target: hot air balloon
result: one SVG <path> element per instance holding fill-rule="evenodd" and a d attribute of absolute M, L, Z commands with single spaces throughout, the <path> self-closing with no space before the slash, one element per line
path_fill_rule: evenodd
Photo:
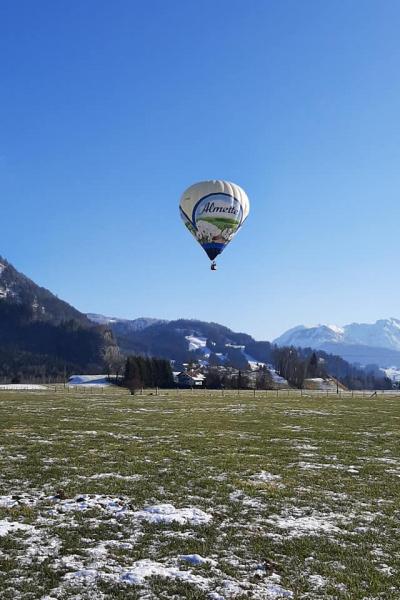
<path fill-rule="evenodd" d="M 180 214 L 185 225 L 205 251 L 212 263 L 211 270 L 216 270 L 215 258 L 222 252 L 236 234 L 249 214 L 249 200 L 243 189 L 236 184 L 221 180 L 212 180 L 197 183 L 189 187 L 183 194 L 180 201 Z"/>

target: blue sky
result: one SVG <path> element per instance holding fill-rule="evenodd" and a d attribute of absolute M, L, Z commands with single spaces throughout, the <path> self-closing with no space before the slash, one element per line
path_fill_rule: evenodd
<path fill-rule="evenodd" d="M 213 320 L 266 340 L 299 323 L 369 321 L 388 316 L 399 317 L 400 277 L 399 193 L 400 189 L 400 45 L 398 31 L 400 4 L 396 1 L 203 0 L 199 2 L 179 0 L 49 1 L 5 0 L 0 7 L 0 161 L 1 253 L 22 271 L 81 310 L 125 317 L 154 316 L 169 319 L 187 317 Z M 251 212 L 247 222 L 219 260 L 219 271 L 211 273 L 208 258 L 179 221 L 178 204 L 182 191 L 195 180 L 224 178 L 239 183 L 250 196 Z"/>

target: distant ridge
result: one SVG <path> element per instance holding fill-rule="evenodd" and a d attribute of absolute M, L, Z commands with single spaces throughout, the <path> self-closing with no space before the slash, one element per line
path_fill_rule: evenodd
<path fill-rule="evenodd" d="M 217 323 L 201 321 L 196 319 L 181 319 L 170 321 L 140 318 L 131 320 L 89 314 L 98 322 L 106 322 L 113 332 L 121 351 L 126 355 L 135 354 L 173 360 L 175 369 L 179 370 L 192 363 L 204 367 L 227 367 L 244 370 L 257 370 L 261 367 L 269 369 L 273 380 L 277 382 L 278 373 L 282 374 L 291 360 L 308 361 L 314 352 L 310 349 L 290 354 L 288 347 L 282 349 L 289 353 L 286 359 L 276 345 L 266 341 L 258 341 L 248 334 L 237 332 Z M 331 375 L 336 373 L 350 383 L 354 380 L 365 378 L 367 372 L 377 379 L 384 380 L 384 373 L 375 365 L 366 371 L 354 369 L 351 365 L 329 352 L 318 350 L 318 356 L 313 359 L 323 365 L 326 372 Z M 298 363 L 298 373 L 302 369 Z M 376 386 L 383 383 L 376 381 Z M 373 385 L 372 378 L 369 385 Z"/>
<path fill-rule="evenodd" d="M 134 331 L 141 330 L 151 325 L 158 323 L 162 323 L 167 321 L 159 319 L 142 317 L 131 320 L 129 319 L 123 319 L 114 317 L 110 317 L 95 313 L 87 313 L 86 315 L 88 319 L 94 323 L 101 325 L 107 325 L 114 324 L 124 328 L 128 331 Z"/>
<path fill-rule="evenodd" d="M 308 327 L 301 325 L 290 329 L 274 340 L 275 345 L 283 346 L 291 345 L 304 348 L 308 347 L 340 355 L 346 360 L 363 365 L 373 363 L 385 368 L 393 366 L 400 368 L 400 319 L 393 318 L 381 319 L 372 324 L 362 323 L 352 323 L 343 327 L 332 325 L 319 325 Z"/>

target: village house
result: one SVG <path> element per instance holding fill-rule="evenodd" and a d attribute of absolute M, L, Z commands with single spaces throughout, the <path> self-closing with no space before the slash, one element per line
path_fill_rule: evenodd
<path fill-rule="evenodd" d="M 203 387 L 206 377 L 202 374 L 198 372 L 188 371 L 183 371 L 178 373 L 174 374 L 174 379 L 179 387 L 192 388 L 197 387 Z"/>

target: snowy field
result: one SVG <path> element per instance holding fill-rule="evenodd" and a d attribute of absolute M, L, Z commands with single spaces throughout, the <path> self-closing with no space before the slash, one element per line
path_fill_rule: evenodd
<path fill-rule="evenodd" d="M 133 599 L 252 600 L 304 599 L 393 600 L 400 598 L 400 398 L 393 395 L 378 398 L 309 396 L 261 396 L 181 392 L 149 396 L 131 396 L 123 390 L 100 389 L 89 392 L 77 389 L 73 391 L 0 390 L 0 599 L 53 600 Z"/>

